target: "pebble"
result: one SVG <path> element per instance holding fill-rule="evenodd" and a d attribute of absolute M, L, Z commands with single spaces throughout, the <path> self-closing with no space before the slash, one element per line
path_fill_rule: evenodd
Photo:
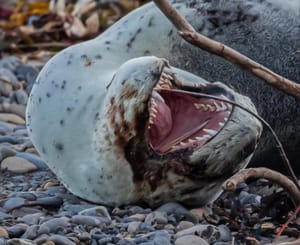
<path fill-rule="evenodd" d="M 36 166 L 37 168 L 41 170 L 42 169 L 47 169 L 48 167 L 45 162 L 46 161 L 42 160 L 39 156 L 29 153 L 23 152 L 17 152 L 16 155 L 17 157 L 22 158 L 30 162 Z"/>
<path fill-rule="evenodd" d="M 111 220 L 111 218 L 108 211 L 106 207 L 102 206 L 95 206 L 97 207 L 93 207 L 91 208 L 85 209 L 79 212 L 79 215 L 96 216 L 104 217 L 108 219 L 109 220 Z"/>
<path fill-rule="evenodd" d="M 158 211 L 155 211 L 147 215 L 145 219 L 145 223 L 146 223 L 155 224 L 153 223 L 162 224 L 167 224 L 168 222 L 168 218 L 166 214 L 162 212 Z"/>
<path fill-rule="evenodd" d="M 22 105 L 14 103 L 3 102 L 0 107 L 3 112 L 15 114 L 25 119 L 26 107 L 25 105 Z"/>
<path fill-rule="evenodd" d="M 11 123 L 18 124 L 20 124 L 24 125 L 25 123 L 25 122 L 24 118 L 21 117 L 15 114 L 7 113 L 0 113 L 0 121 Z"/>
<path fill-rule="evenodd" d="M 190 228 L 194 226 L 194 223 L 193 223 L 189 221 L 180 221 L 176 228 L 177 228 L 178 231 L 184 230 Z"/>
<path fill-rule="evenodd" d="M 6 68 L 7 69 L 11 71 L 12 72 L 14 72 L 17 66 L 21 64 L 21 60 L 18 57 L 14 56 L 7 56 L 0 59 L 0 67 Z"/>
<path fill-rule="evenodd" d="M 9 96 L 9 95 L 12 91 L 13 90 L 13 86 L 8 82 L 1 80 L 0 81 L 0 95 L 7 96 L 5 97 Z"/>
<path fill-rule="evenodd" d="M 9 147 L 5 146 L 0 146 L 0 162 L 4 159 L 8 157 L 14 156 L 16 155 L 16 151 Z"/>
<path fill-rule="evenodd" d="M 3 170 L 7 170 L 14 173 L 18 174 L 22 174 L 37 170 L 38 168 L 33 164 L 25 159 L 19 157 L 13 156 L 12 157 L 8 157 L 4 159 L 1 163 L 1 169 Z"/>
<path fill-rule="evenodd" d="M 35 245 L 37 244 L 32 241 L 28 239 L 21 239 L 13 238 L 15 239 L 11 239 L 7 241 L 7 245 Z"/>
<path fill-rule="evenodd" d="M 55 244 L 56 245 L 76 245 L 76 243 L 75 243 L 66 237 L 61 235 L 53 235 L 49 237 L 49 240 L 54 242 Z"/>
<path fill-rule="evenodd" d="M 17 88 L 19 86 L 19 82 L 13 72 L 8 69 L 1 67 L 0 68 L 0 81 L 4 81 L 9 83 L 15 88 Z"/>
<path fill-rule="evenodd" d="M 138 230 L 139 226 L 143 223 L 140 221 L 133 221 L 129 223 L 127 229 L 128 232 L 130 233 L 134 233 Z"/>
<path fill-rule="evenodd" d="M 9 235 L 6 229 L 5 228 L 0 226 L 0 237 L 2 237 L 6 239 L 10 238 L 9 237 Z"/>
<path fill-rule="evenodd" d="M 99 227 L 106 224 L 109 220 L 105 218 L 89 216 L 85 215 L 74 215 L 72 218 L 72 222 L 76 224 L 86 225 L 93 226 L 99 226 Z"/>
<path fill-rule="evenodd" d="M 18 104 L 22 105 L 26 105 L 28 100 L 28 96 L 26 92 L 24 90 L 20 89 L 17 90 L 10 94 L 11 100 L 12 98 L 14 103 L 15 102 Z"/>
<path fill-rule="evenodd" d="M 209 243 L 203 239 L 198 236 L 194 235 L 186 235 L 181 237 L 177 239 L 176 238 L 175 245 L 209 245 Z"/>

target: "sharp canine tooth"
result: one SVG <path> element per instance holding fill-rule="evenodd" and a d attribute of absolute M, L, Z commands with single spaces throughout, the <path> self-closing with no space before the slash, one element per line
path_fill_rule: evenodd
<path fill-rule="evenodd" d="M 192 139 L 188 139 L 188 143 L 195 143 L 196 141 Z"/>
<path fill-rule="evenodd" d="M 165 103 L 164 99 L 163 98 L 157 91 L 153 91 L 152 93 L 152 97 L 161 101 Z"/>
<path fill-rule="evenodd" d="M 207 139 L 205 138 L 210 138 L 210 136 L 209 135 L 205 135 L 200 137 L 195 137 L 195 139 L 199 141 L 202 140 Z"/>
<path fill-rule="evenodd" d="M 219 126 L 223 127 L 225 124 L 221 122 L 217 123 L 219 124 Z"/>
<path fill-rule="evenodd" d="M 215 136 L 217 133 L 217 131 L 212 129 L 206 129 L 206 128 L 202 130 L 211 136 Z"/>
<path fill-rule="evenodd" d="M 224 117 L 224 121 L 227 121 L 229 119 L 226 117 Z"/>
<path fill-rule="evenodd" d="M 208 104 L 206 104 L 207 108 L 211 111 L 215 111 L 214 107 L 212 105 Z"/>
<path fill-rule="evenodd" d="M 179 145 L 182 146 L 186 146 L 187 144 L 183 142 L 180 142 Z"/>

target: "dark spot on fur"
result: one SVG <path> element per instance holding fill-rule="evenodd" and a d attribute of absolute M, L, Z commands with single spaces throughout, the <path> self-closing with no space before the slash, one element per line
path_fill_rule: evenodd
<path fill-rule="evenodd" d="M 40 96 L 38 99 L 39 104 L 40 103 L 42 102 L 42 98 Z"/>
<path fill-rule="evenodd" d="M 149 50 L 145 50 L 144 53 L 144 55 L 150 55 L 150 51 Z"/>
<path fill-rule="evenodd" d="M 70 107 L 67 107 L 67 111 L 70 112 L 74 109 Z"/>
<path fill-rule="evenodd" d="M 153 26 L 153 22 L 154 18 L 153 16 L 149 19 L 148 26 L 148 27 L 152 27 Z"/>
<path fill-rule="evenodd" d="M 59 122 L 61 126 L 64 126 L 64 120 L 60 120 L 60 122 Z"/>
<path fill-rule="evenodd" d="M 124 85 L 125 84 L 127 80 L 123 80 L 121 83 L 121 85 Z"/>
<path fill-rule="evenodd" d="M 98 53 L 95 57 L 95 59 L 100 59 L 98 60 L 102 59 L 102 56 L 99 54 Z"/>
<path fill-rule="evenodd" d="M 130 38 L 129 42 L 125 45 L 127 45 L 127 53 L 131 48 L 134 41 L 135 41 L 138 34 L 141 33 L 142 29 L 140 28 L 138 28 L 134 35 Z"/>
<path fill-rule="evenodd" d="M 168 34 L 169 38 L 173 33 L 173 29 L 171 29 Z"/>
<path fill-rule="evenodd" d="M 62 151 L 64 150 L 64 145 L 62 143 L 56 142 L 54 144 L 55 149 L 61 152 Z"/>
<path fill-rule="evenodd" d="M 77 89 L 80 90 L 82 89 L 82 86 L 78 86 Z"/>
<path fill-rule="evenodd" d="M 106 46 L 107 45 L 111 44 L 111 42 L 109 41 L 105 41 Z"/>
<path fill-rule="evenodd" d="M 99 113 L 98 111 L 95 115 L 94 119 L 97 120 L 101 119 L 99 117 Z"/>
<path fill-rule="evenodd" d="M 46 94 L 46 97 L 50 98 L 51 96 L 51 95 L 48 91 Z"/>
<path fill-rule="evenodd" d="M 42 153 L 46 154 L 46 150 L 44 146 L 42 146 Z"/>

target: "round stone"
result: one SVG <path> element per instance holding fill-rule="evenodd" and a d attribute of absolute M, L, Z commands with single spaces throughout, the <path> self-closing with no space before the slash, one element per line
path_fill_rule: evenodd
<path fill-rule="evenodd" d="M 209 245 L 209 243 L 203 239 L 197 236 L 193 235 L 185 235 L 187 236 L 183 236 L 177 239 L 176 238 L 175 245 L 188 245 L 186 244 L 191 245 Z"/>
<path fill-rule="evenodd" d="M 14 173 L 21 174 L 31 172 L 37 170 L 37 167 L 33 164 L 25 159 L 13 156 L 14 157 L 8 157 L 4 159 L 1 163 L 1 169 L 10 171 Z"/>

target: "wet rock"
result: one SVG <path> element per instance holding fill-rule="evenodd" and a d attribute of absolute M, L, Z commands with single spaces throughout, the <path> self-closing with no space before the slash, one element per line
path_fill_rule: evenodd
<path fill-rule="evenodd" d="M 19 87 L 19 83 L 17 78 L 16 77 L 13 72 L 12 72 L 8 69 L 1 67 L 0 68 L 0 80 L 3 81 L 10 83 L 14 88 L 18 88 Z"/>
<path fill-rule="evenodd" d="M 217 231 L 216 227 L 210 225 L 202 224 L 198 224 L 200 225 L 196 225 L 190 228 L 185 229 L 176 233 L 176 237 L 178 237 L 178 238 L 182 236 L 191 235 L 196 234 L 196 233 L 200 235 L 208 229 L 213 229 L 213 232 L 217 232 Z"/>
<path fill-rule="evenodd" d="M 127 230 L 129 233 L 135 233 L 141 224 L 143 222 L 139 221 L 134 221 L 132 223 L 131 221 L 128 225 Z"/>
<path fill-rule="evenodd" d="M 163 204 L 163 205 L 156 209 L 156 211 L 168 213 L 166 214 L 170 215 L 174 215 L 174 216 L 178 222 L 179 221 L 183 219 L 196 223 L 197 222 L 197 218 L 192 215 L 189 211 L 189 210 L 184 207 L 178 203 L 171 202 L 169 203 Z"/>
<path fill-rule="evenodd" d="M 13 197 L 15 198 L 10 198 L 5 201 L 4 202 L 2 207 L 7 210 L 11 210 L 22 206 L 23 205 L 24 205 L 26 200 L 23 198 L 17 197 Z"/>
<path fill-rule="evenodd" d="M 152 232 L 154 233 L 150 236 L 153 236 L 154 234 L 153 241 L 154 245 L 160 245 L 162 244 L 167 245 L 171 245 L 170 239 L 171 239 L 169 234 L 166 231 L 162 230 L 160 231 Z"/>
<path fill-rule="evenodd" d="M 49 237 L 49 240 L 54 242 L 55 244 L 56 245 L 76 245 L 76 243 L 75 243 L 66 237 L 61 235 L 53 235 Z"/>
<path fill-rule="evenodd" d="M 21 174 L 22 174 L 37 170 L 38 168 L 33 164 L 25 159 L 14 156 L 12 157 L 8 157 L 4 159 L 1 163 L 1 169 L 3 170 L 7 170 L 14 173 Z"/>
<path fill-rule="evenodd" d="M 11 239 L 7 241 L 7 245 L 37 245 L 34 242 L 28 239 L 22 239 L 15 238 Z"/>
<path fill-rule="evenodd" d="M 7 113 L 0 113 L 0 120 L 6 122 L 16 124 L 20 124 L 24 125 L 25 124 L 25 120 L 19 116 L 15 114 Z"/>
<path fill-rule="evenodd" d="M 38 225 L 32 225 L 28 227 L 26 231 L 22 236 L 22 238 L 27 239 L 33 240 L 38 237 L 38 233 L 39 227 Z"/>
<path fill-rule="evenodd" d="M 177 239 L 176 238 L 175 245 L 209 245 L 209 243 L 203 239 L 198 236 L 194 235 L 186 235 L 181 237 Z"/>
<path fill-rule="evenodd" d="M 90 216 L 84 215 L 74 215 L 72 218 L 72 222 L 76 224 L 79 224 L 93 226 L 101 226 L 106 224 L 110 222 L 109 221 L 107 218 L 97 217 Z"/>
<path fill-rule="evenodd" d="M 20 65 L 16 67 L 16 72 L 15 70 L 18 79 L 21 80 L 25 80 L 26 82 L 26 90 L 27 94 L 29 94 L 32 88 L 34 82 L 39 72 L 39 70 L 34 67 L 26 65 Z"/>
<path fill-rule="evenodd" d="M 9 237 L 9 235 L 6 229 L 5 228 L 0 226 L 0 237 L 2 237 L 6 239 L 10 238 Z"/>
<path fill-rule="evenodd" d="M 162 212 L 156 211 L 153 212 L 147 215 L 145 219 L 145 223 L 149 223 L 151 224 L 155 223 L 160 224 L 167 224 L 168 222 L 168 218 L 166 214 Z"/>
<path fill-rule="evenodd" d="M 26 105 L 28 100 L 28 96 L 26 92 L 24 90 L 20 89 L 18 90 L 17 90 L 10 94 L 10 98 L 12 98 L 14 102 L 18 103 L 16 104 Z"/>
<path fill-rule="evenodd" d="M 16 155 L 16 151 L 9 147 L 5 146 L 0 146 L 0 162 L 4 159 L 8 157 L 14 156 Z"/>
<path fill-rule="evenodd" d="M 48 167 L 44 161 L 40 157 L 30 153 L 20 152 L 16 153 L 16 156 L 24 159 L 25 159 L 33 164 L 39 169 L 47 169 Z"/>
<path fill-rule="evenodd" d="M 189 221 L 180 221 L 177 227 L 178 232 L 179 231 L 184 230 L 190 228 L 194 226 L 194 223 L 193 223 Z"/>
<path fill-rule="evenodd" d="M 21 64 L 21 60 L 18 57 L 14 56 L 6 56 L 8 57 L 4 57 L 0 59 L 0 68 L 5 68 L 11 71 L 12 72 L 14 72 L 15 71 L 17 66 Z"/>
<path fill-rule="evenodd" d="M 47 221 L 41 224 L 38 230 L 38 233 L 41 234 L 53 233 L 57 233 L 58 230 L 66 229 L 70 226 L 69 221 L 70 219 L 66 217 L 62 217 L 60 218 L 54 218 Z"/>
<path fill-rule="evenodd" d="M 25 118 L 26 106 L 24 105 L 22 105 L 14 103 L 2 102 L 4 103 L 2 103 L 0 108 L 1 108 L 3 112 L 15 114 L 23 118 L 23 119 Z"/>
<path fill-rule="evenodd" d="M 44 214 L 40 212 L 37 213 L 24 215 L 24 216 L 19 218 L 18 220 L 27 224 L 28 225 L 38 224 L 38 223 L 40 219 L 40 218 L 44 216 Z"/>
<path fill-rule="evenodd" d="M 111 220 L 111 218 L 108 211 L 106 207 L 102 206 L 98 206 L 94 207 L 80 211 L 79 214 L 80 215 L 97 216 L 99 216 L 107 218 L 110 220 Z"/>
<path fill-rule="evenodd" d="M 6 97 L 8 97 L 11 92 L 13 91 L 13 87 L 12 84 L 11 84 L 8 82 L 1 80 L 0 81 L 0 95 L 2 95 Z"/>
<path fill-rule="evenodd" d="M 12 226 L 8 228 L 7 227 L 7 231 L 8 233 L 10 238 L 18 238 L 22 236 L 24 234 L 28 227 L 28 225 L 24 224 L 17 224 Z"/>

